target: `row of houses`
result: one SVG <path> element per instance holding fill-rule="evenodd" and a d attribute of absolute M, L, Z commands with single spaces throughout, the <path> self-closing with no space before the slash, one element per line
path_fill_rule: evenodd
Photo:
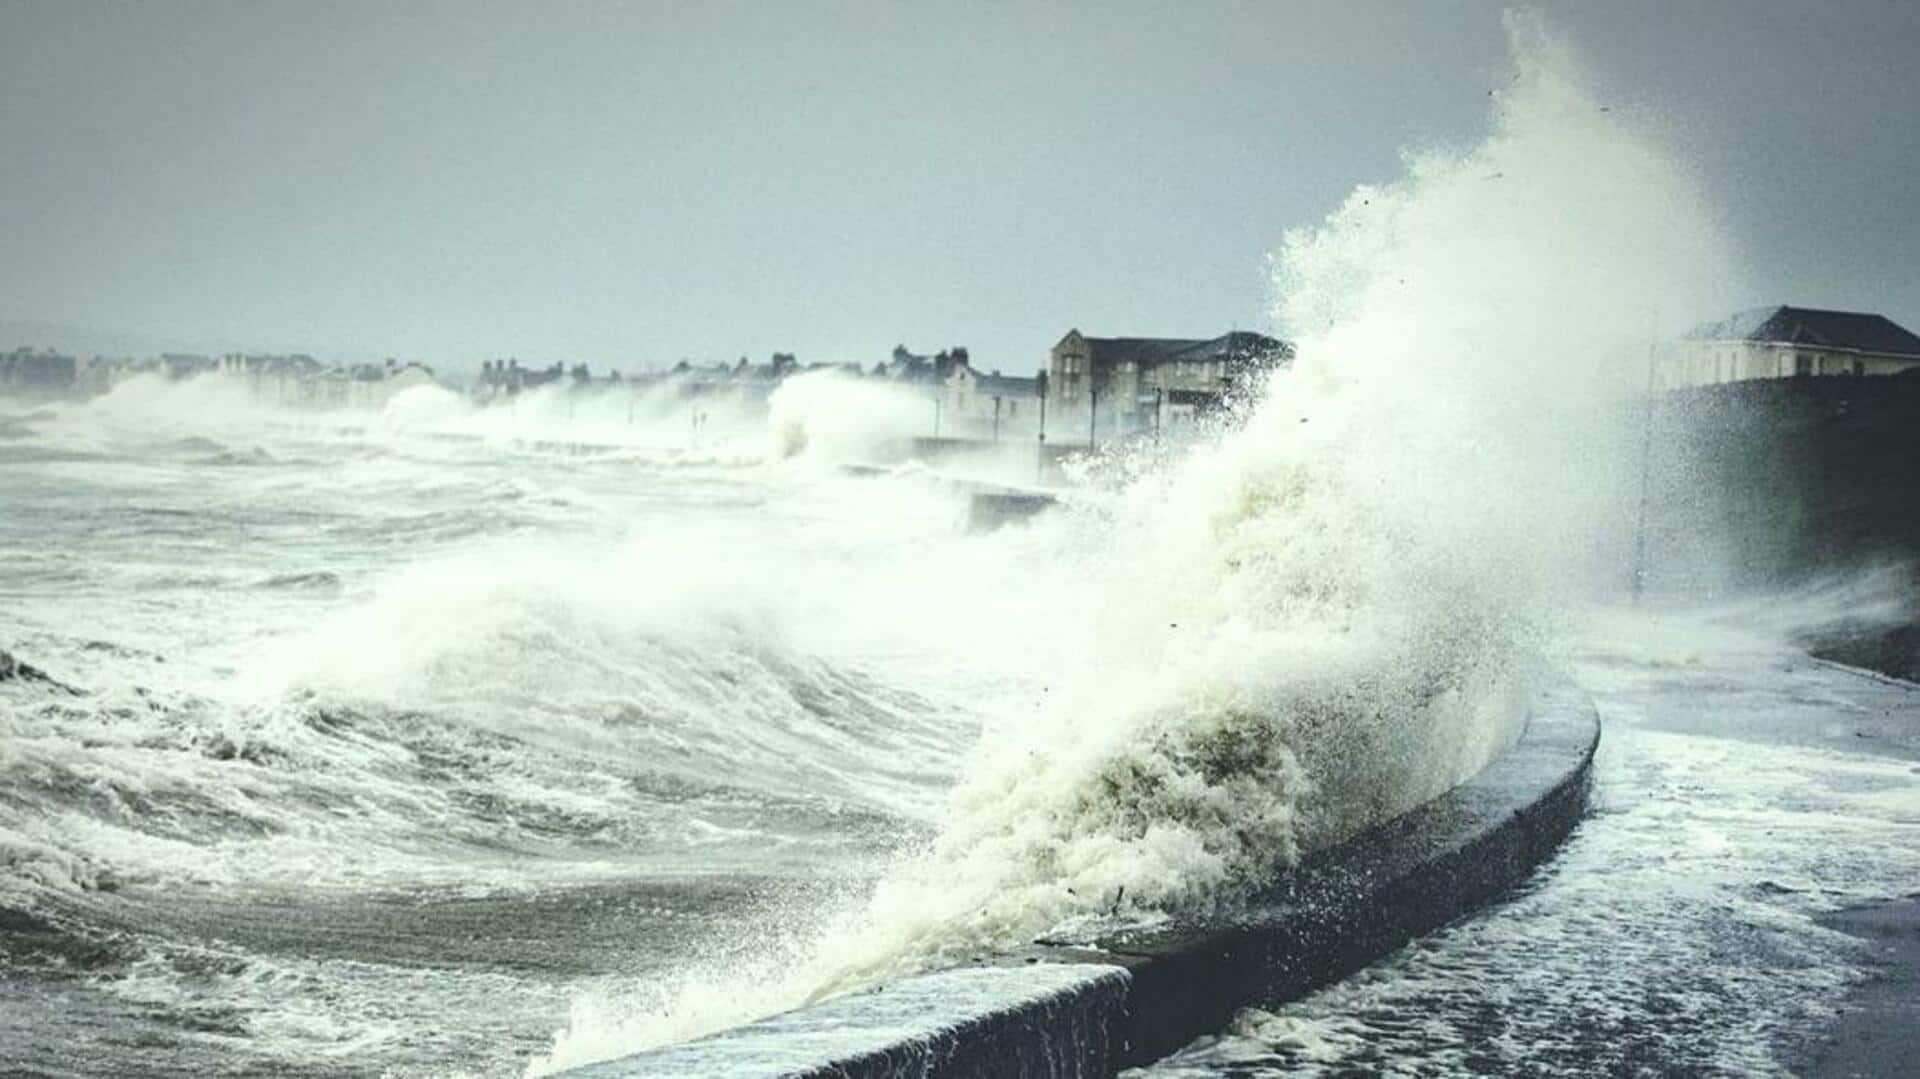
<path fill-rule="evenodd" d="M 1057 441 L 1099 441 L 1186 426 L 1221 408 L 1262 373 L 1292 361 L 1292 345 L 1261 334 L 1237 331 L 1207 340 L 1089 336 L 1073 328 L 1052 348 L 1046 370 L 1031 378 L 975 372 L 962 349 L 946 367 L 926 366 L 929 373 L 944 384 L 949 430 L 956 435 L 1001 437 L 1012 431 L 1029 434 L 1044 430 Z M 1654 376 L 1662 389 L 1760 379 L 1920 375 L 1920 337 L 1882 315 L 1772 304 L 1694 328 L 1664 354 Z"/>
<path fill-rule="evenodd" d="M 918 355 L 902 345 L 868 371 L 857 364 L 801 364 L 791 353 L 775 353 L 765 364 L 678 364 L 669 370 L 622 379 L 617 370 L 603 381 L 639 390 L 667 383 L 688 399 L 735 399 L 744 406 L 762 405 L 785 377 L 826 368 L 915 388 L 928 398 L 931 433 L 951 437 L 993 439 L 1042 436 L 1056 442 L 1090 442 L 1184 429 L 1222 408 L 1267 371 L 1291 362 L 1295 350 L 1286 341 L 1240 330 L 1205 339 L 1090 336 L 1074 328 L 1052 346 L 1045 369 L 1029 377 L 979 369 L 964 346 Z M 1776 305 L 1743 312 L 1696 328 L 1663 355 L 1654 378 L 1665 389 L 1757 379 L 1890 376 L 1920 371 L 1920 337 L 1879 314 Z M 168 354 L 142 359 L 95 357 L 85 360 L 45 350 L 18 349 L 0 356 L 0 389 L 18 395 L 50 397 L 97 394 L 136 374 L 155 373 L 174 380 L 212 373 L 240 383 L 263 402 L 312 407 L 379 407 L 406 388 L 435 383 L 434 371 L 422 363 L 388 360 L 380 364 L 326 365 L 305 354 Z M 507 398 L 544 385 L 590 386 L 596 382 L 584 364 L 523 368 L 516 359 L 485 362 L 472 390 L 482 401 Z"/>
<path fill-rule="evenodd" d="M 306 354 L 224 354 L 170 353 L 140 358 L 95 356 L 84 359 L 50 350 L 21 348 L 0 356 L 0 390 L 12 395 L 45 399 L 89 397 L 107 393 L 122 382 L 145 374 L 173 381 L 204 377 L 219 378 L 245 388 L 253 398 L 264 402 L 303 407 L 380 407 L 406 388 L 435 383 L 434 371 L 424 364 L 390 359 L 378 364 L 325 365 Z"/>
<path fill-rule="evenodd" d="M 1075 328 L 1053 347 L 1047 368 L 1029 377 L 976 368 L 967 347 L 957 346 L 922 355 L 898 344 L 887 358 L 868 369 L 857 363 L 802 363 L 791 353 L 775 352 L 766 363 L 696 364 L 683 360 L 667 370 L 622 377 L 618 370 L 597 378 L 585 365 L 529 367 L 512 358 L 485 361 L 470 390 L 479 403 L 508 402 L 522 393 L 550 385 L 586 392 L 621 387 L 640 394 L 663 389 L 689 402 L 727 404 L 748 409 L 765 406 L 776 388 L 790 376 L 829 369 L 844 376 L 893 383 L 927 400 L 929 432 L 937 436 L 993 440 L 1044 434 L 1055 441 L 1084 442 L 1185 426 L 1218 409 L 1255 375 L 1291 359 L 1292 347 L 1271 337 L 1239 331 L 1208 339 L 1090 337 Z"/>
<path fill-rule="evenodd" d="M 889 362 L 877 366 L 870 376 L 924 387 L 932 403 L 934 435 L 992 440 L 1043 436 L 1058 443 L 1089 442 L 1183 429 L 1220 410 L 1259 375 L 1292 360 L 1293 346 L 1269 336 L 1239 330 L 1209 339 L 1088 336 L 1075 327 L 1052 347 L 1046 368 L 1028 377 L 975 368 L 965 347 L 920 357 L 898 346 Z"/>
<path fill-rule="evenodd" d="M 209 369 L 237 384 L 245 386 L 255 400 L 294 407 L 379 409 L 405 389 L 436 384 L 433 368 L 419 362 L 388 359 L 381 363 L 359 363 L 348 365 L 323 365 L 309 355 L 229 354 L 217 359 Z"/>
<path fill-rule="evenodd" d="M 689 402 L 715 406 L 726 404 L 748 409 L 765 407 L 774 390 L 789 376 L 805 372 L 831 369 L 856 376 L 865 375 L 858 364 L 800 363 L 792 353 L 775 352 L 767 363 L 756 365 L 743 356 L 736 364 L 714 363 L 698 365 L 684 359 L 665 371 L 650 371 L 624 376 L 616 368 L 597 378 L 586 364 L 527 367 L 514 358 L 484 362 L 477 378 L 469 386 L 470 395 L 480 404 L 511 402 L 521 394 L 550 386 L 572 391 L 599 392 L 618 388 L 638 394 L 664 390 Z"/>
<path fill-rule="evenodd" d="M 214 357 L 170 353 L 158 356 L 138 358 L 95 356 L 83 358 L 51 350 L 22 347 L 0 356 L 0 389 L 14 396 L 52 399 L 94 396 L 108 391 L 120 382 L 139 374 L 154 373 L 170 378 L 184 378 L 215 369 L 219 363 Z"/>

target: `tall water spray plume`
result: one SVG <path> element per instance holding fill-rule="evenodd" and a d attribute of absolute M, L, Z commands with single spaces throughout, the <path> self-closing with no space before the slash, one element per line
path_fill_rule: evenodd
<path fill-rule="evenodd" d="M 780 945 L 763 966 L 696 972 L 635 1020 L 631 1002 L 584 1001 L 544 1068 L 679 1038 L 1096 918 L 1142 918 L 1231 904 L 1298 855 L 1416 805 L 1470 774 L 1513 735 L 1537 647 L 1562 604 L 1622 575 L 1641 451 L 1634 400 L 1646 385 L 1656 311 L 1675 319 L 1719 311 L 1738 284 L 1709 203 L 1688 170 L 1644 126 L 1596 96 L 1567 45 L 1528 14 L 1508 17 L 1514 72 L 1494 96 L 1491 132 L 1474 147 L 1408 153 L 1402 179 L 1359 187 L 1321 225 L 1289 233 L 1274 259 L 1277 321 L 1299 350 L 1239 431 L 1123 491 L 1095 527 L 1055 526 L 1091 546 L 1058 551 L 1087 582 L 1065 624 L 1088 627 L 1037 714 L 990 725 L 955 790 L 941 834 L 886 877 L 868 903 Z"/>

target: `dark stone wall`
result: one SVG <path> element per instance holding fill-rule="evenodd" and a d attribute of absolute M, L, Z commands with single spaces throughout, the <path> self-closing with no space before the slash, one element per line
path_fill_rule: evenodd
<path fill-rule="evenodd" d="M 1750 381 L 1676 391 L 1659 399 L 1654 416 L 1656 463 L 1649 517 L 1648 578 L 1657 587 L 1683 591 L 1790 584 L 1824 572 L 1920 555 L 1920 376 L 1860 377 L 1843 376 Z"/>

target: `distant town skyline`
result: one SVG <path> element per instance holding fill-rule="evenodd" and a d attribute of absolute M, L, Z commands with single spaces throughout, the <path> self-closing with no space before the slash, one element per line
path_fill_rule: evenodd
<path fill-rule="evenodd" d="M 923 352 L 966 345 L 981 370 L 1034 371 L 1064 332 L 1208 338 L 1234 328 L 1273 332 L 1265 259 L 1289 228 L 1316 224 L 1357 184 L 1397 177 L 1403 148 L 1471 143 L 1487 127 L 1487 98 L 1507 76 L 1500 3 L 1103 5 L 741 4 L 101 4 L 0 2 L 0 237 L 12 254 L 0 275 L 0 343 L 89 349 L 84 337 L 186 349 L 298 350 L 344 360 L 397 356 L 469 372 L 491 357 L 632 367 L 796 353 L 804 362 L 880 362 L 896 343 Z M 1571 38 L 1622 115 L 1666 130 L 1719 202 L 1764 303 L 1862 310 L 1920 323 L 1916 156 L 1920 6 L 1890 3 L 1634 3 L 1533 5 Z"/>

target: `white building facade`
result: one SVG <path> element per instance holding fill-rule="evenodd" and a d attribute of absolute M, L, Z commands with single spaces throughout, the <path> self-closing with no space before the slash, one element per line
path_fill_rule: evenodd
<path fill-rule="evenodd" d="M 1793 377 L 1865 377 L 1897 375 L 1920 369 L 1920 337 L 1878 314 L 1780 306 L 1752 309 L 1691 331 L 1661 367 L 1662 388 Z"/>
<path fill-rule="evenodd" d="M 1029 438 L 1038 433 L 1045 378 L 1004 376 L 997 371 L 986 373 L 975 371 L 964 359 L 951 367 L 944 386 L 943 433 L 957 437 L 996 440 L 1018 436 Z"/>

